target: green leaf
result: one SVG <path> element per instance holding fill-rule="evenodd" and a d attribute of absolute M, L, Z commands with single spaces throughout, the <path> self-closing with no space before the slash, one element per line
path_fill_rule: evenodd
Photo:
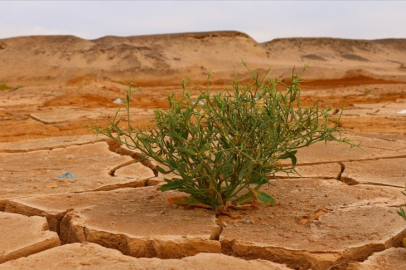
<path fill-rule="evenodd" d="M 294 91 L 291 96 L 290 98 L 290 102 L 294 102 L 295 101 L 297 92 L 295 91 Z"/>
<path fill-rule="evenodd" d="M 193 196 L 194 197 L 204 196 L 208 194 L 209 190 L 210 189 L 206 189 L 200 188 L 202 189 L 192 188 L 181 188 L 183 189 L 179 189 L 179 191 L 184 192 Z"/>
<path fill-rule="evenodd" d="M 400 211 L 397 211 L 398 214 L 406 220 L 406 215 L 402 207 L 400 207 Z"/>
<path fill-rule="evenodd" d="M 160 189 L 161 191 L 176 190 L 183 186 L 187 181 L 186 180 L 178 179 L 174 179 L 170 180 L 166 179 L 164 180 L 168 182 L 167 183 L 161 186 Z"/>
<path fill-rule="evenodd" d="M 187 119 L 190 115 L 191 111 L 188 107 L 183 113 L 183 117 Z"/>
<path fill-rule="evenodd" d="M 194 156 L 198 155 L 197 154 L 196 152 L 189 148 L 177 147 L 176 150 L 180 153 L 184 153 Z"/>
<path fill-rule="evenodd" d="M 244 164 L 239 174 L 239 180 L 242 181 L 245 177 L 248 173 L 249 175 L 249 170 L 251 166 L 251 164 L 247 162 L 247 163 Z"/>
<path fill-rule="evenodd" d="M 196 168 L 191 171 L 191 173 L 192 177 L 196 177 L 196 174 L 201 170 L 203 163 L 200 163 Z"/>
<path fill-rule="evenodd" d="M 254 198 L 260 202 L 266 205 L 274 205 L 276 203 L 275 199 L 266 193 L 264 192 L 259 192 L 255 190 L 251 189 L 249 189 L 249 190 Z"/>
<path fill-rule="evenodd" d="M 297 159 L 295 155 L 296 154 L 292 154 L 290 158 L 291 158 L 291 161 L 294 167 L 297 163 Z"/>
<path fill-rule="evenodd" d="M 268 183 L 268 177 L 261 174 L 255 174 L 257 175 L 253 176 L 250 182 L 250 183 L 259 185 L 263 186 L 261 185 Z"/>
<path fill-rule="evenodd" d="M 238 197 L 235 201 L 239 204 L 241 204 L 254 198 L 253 197 L 251 193 L 252 192 L 247 192 L 244 196 Z"/>
<path fill-rule="evenodd" d="M 171 172 L 169 169 L 169 171 L 165 171 L 164 169 L 159 166 L 156 166 L 156 168 L 158 171 L 159 172 L 163 174 L 167 174 Z"/>
<path fill-rule="evenodd" d="M 181 134 L 182 138 L 186 140 L 188 138 L 189 132 L 185 127 L 183 130 L 182 128 Z"/>
<path fill-rule="evenodd" d="M 200 155 L 201 154 L 209 150 L 210 150 L 211 144 L 209 143 L 205 143 L 207 144 L 204 144 L 200 151 Z"/>
<path fill-rule="evenodd" d="M 227 138 L 223 136 L 222 137 L 221 135 L 220 140 L 223 144 L 225 149 L 231 148 L 230 147 L 230 146 L 228 142 L 227 143 Z"/>
<path fill-rule="evenodd" d="M 172 159 L 168 159 L 167 162 L 168 160 L 168 164 L 170 168 L 174 170 L 178 170 L 178 165 L 176 161 Z"/>
<path fill-rule="evenodd" d="M 216 165 L 220 160 L 223 154 L 222 150 L 221 152 L 220 150 L 218 153 L 217 151 L 214 162 Z"/>
<path fill-rule="evenodd" d="M 295 155 L 297 152 L 297 150 L 296 150 L 289 152 L 285 152 L 283 155 L 279 156 L 279 159 L 285 159 L 290 158 L 293 165 L 296 165 L 297 164 L 297 160 Z"/>
<path fill-rule="evenodd" d="M 234 170 L 234 164 L 230 163 L 227 164 L 223 166 L 223 171 L 225 175 L 230 175 Z"/>

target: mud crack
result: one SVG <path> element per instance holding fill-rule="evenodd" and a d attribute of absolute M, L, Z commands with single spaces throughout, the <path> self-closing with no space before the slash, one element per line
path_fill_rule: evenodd
<path fill-rule="evenodd" d="M 47 146 L 34 148 L 26 149 L 0 149 L 0 153 L 29 153 L 39 151 L 52 151 L 58 149 L 65 149 L 70 147 L 88 145 L 93 144 L 100 141 L 95 140 L 97 141 L 84 142 L 82 143 L 76 143 L 67 145 Z"/>
<path fill-rule="evenodd" d="M 353 162 L 357 161 L 361 162 L 366 161 L 371 161 L 383 159 L 395 159 L 406 158 L 406 155 L 401 155 L 397 156 L 391 156 L 381 157 L 371 158 L 355 159 L 337 160 L 328 161 L 314 162 L 310 162 L 306 163 L 306 162 L 295 165 L 299 167 L 302 166 L 319 165 L 323 164 L 327 164 L 345 162 Z M 292 165 L 293 164 L 285 164 L 282 166 L 287 167 L 288 167 Z"/>

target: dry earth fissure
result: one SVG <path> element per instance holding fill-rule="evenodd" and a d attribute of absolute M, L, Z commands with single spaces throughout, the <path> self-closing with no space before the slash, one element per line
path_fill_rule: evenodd
<path fill-rule="evenodd" d="M 335 265 L 346 264 L 354 261 L 363 262 L 369 255 L 397 245 L 394 242 L 399 242 L 401 237 L 406 236 L 406 230 L 400 231 L 387 243 L 368 245 L 364 248 L 355 247 L 344 252 L 327 252 L 314 251 L 310 252 L 304 249 L 292 249 L 274 246 L 268 246 L 238 238 L 223 237 L 222 230 L 227 230 L 227 224 L 223 219 L 232 216 L 232 220 L 244 225 L 257 223 L 256 216 L 251 219 L 245 217 L 247 212 L 237 216 L 227 215 L 216 216 L 214 223 L 219 226 L 215 234 L 211 233 L 203 245 L 201 240 L 191 239 L 187 236 L 183 236 L 179 240 L 144 237 L 133 237 L 123 234 L 92 228 L 82 223 L 80 215 L 92 211 L 91 208 L 78 208 L 80 213 L 75 212 L 75 208 L 59 212 L 54 211 L 52 215 L 35 207 L 10 201 L 6 206 L 6 212 L 12 212 L 30 216 L 46 216 L 50 229 L 57 232 L 61 239 L 62 244 L 87 241 L 95 243 L 105 247 L 117 249 L 126 255 L 137 257 L 181 258 L 194 255 L 200 252 L 220 252 L 227 255 L 249 259 L 264 259 L 279 263 L 284 263 L 293 268 L 304 267 L 303 269 L 326 269 Z M 363 204 L 345 205 L 336 209 L 329 210 L 306 223 L 311 230 L 317 226 L 319 219 L 327 214 L 335 211 L 357 209 Z M 370 202 L 363 205 L 382 205 L 382 200 L 374 201 L 372 197 Z M 303 179 L 298 181 L 325 181 L 329 180 Z M 262 214 L 259 210 L 259 218 L 268 214 Z M 180 208 L 181 211 L 191 211 Z M 278 221 L 278 215 L 273 218 Z M 315 214 L 315 210 L 308 215 Z M 214 212 L 210 216 L 215 217 Z M 198 245 L 200 249 L 195 250 Z M 141 190 L 146 188 L 136 188 Z M 388 204 L 387 208 L 392 208 Z M 211 243 L 216 241 L 218 244 Z M 25 199 L 29 201 L 30 197 Z"/>

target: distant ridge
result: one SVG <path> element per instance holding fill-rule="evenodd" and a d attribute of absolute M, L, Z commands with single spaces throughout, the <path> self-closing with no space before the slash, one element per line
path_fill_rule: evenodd
<path fill-rule="evenodd" d="M 373 51 L 381 49 L 392 49 L 402 51 L 406 51 L 406 39 L 394 39 L 390 38 L 386 39 L 364 40 L 333 38 L 319 37 L 321 38 L 287 38 L 275 39 L 267 42 L 261 43 L 268 47 L 276 46 L 282 43 L 284 44 L 288 44 L 295 47 L 309 46 L 320 47 L 329 47 L 337 51 L 345 51 L 349 52 L 358 49 L 368 51 Z"/>
<path fill-rule="evenodd" d="M 312 67 L 306 74 L 307 78 L 320 79 L 331 79 L 346 76 L 348 70 L 357 70 L 360 75 L 386 79 L 406 80 L 406 74 L 403 67 L 406 63 L 406 39 L 392 39 L 362 40 L 331 38 L 285 38 L 259 43 L 246 34 L 238 31 L 214 31 L 206 32 L 148 35 L 123 37 L 115 36 L 107 36 L 91 40 L 83 39 L 72 35 L 60 36 L 29 36 L 0 39 L 0 83 L 12 83 L 20 84 L 64 82 L 77 77 L 86 76 L 109 80 L 118 80 L 130 78 L 136 73 L 139 81 L 145 85 L 178 85 L 181 79 L 190 75 L 197 81 L 205 81 L 208 69 L 212 70 L 214 82 L 220 83 L 230 81 L 236 72 L 245 78 L 247 73 L 241 62 L 242 58 L 253 68 L 264 70 L 272 65 L 274 77 L 288 77 L 293 66 L 301 66 L 310 62 Z"/>
<path fill-rule="evenodd" d="M 101 39 L 113 37 L 114 38 L 163 38 L 168 37 L 173 38 L 186 37 L 201 38 L 220 37 L 218 36 L 227 37 L 233 37 L 240 36 L 248 38 L 252 38 L 250 36 L 242 32 L 234 31 L 209 31 L 205 32 L 185 32 L 181 33 L 159 34 L 144 35 L 126 36 L 116 36 L 110 35 L 91 40 L 96 41 Z"/>

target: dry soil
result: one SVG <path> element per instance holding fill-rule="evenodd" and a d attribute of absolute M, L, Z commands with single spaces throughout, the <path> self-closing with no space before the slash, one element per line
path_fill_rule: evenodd
<path fill-rule="evenodd" d="M 0 40 L 0 235 L 0 269 L 234 269 L 406 269 L 406 254 L 401 245 L 406 233 L 406 222 L 395 213 L 406 201 L 403 194 L 406 178 L 406 39 L 350 40 L 327 38 L 291 38 L 259 43 L 243 33 L 231 31 L 124 37 L 109 36 L 93 40 L 86 40 L 71 36 L 27 36 Z M 162 193 L 156 190 L 164 179 L 140 164 L 132 164 L 116 171 L 113 177 L 108 172 L 117 165 L 131 161 L 131 157 L 110 151 L 104 138 L 94 136 L 85 125 L 95 123 L 100 126 L 106 125 L 120 106 L 116 101 L 125 98 L 126 88 L 120 81 L 130 82 L 133 77 L 136 86 L 143 86 L 132 95 L 131 118 L 135 127 L 147 127 L 154 123 L 154 110 L 168 108 L 168 93 L 178 95 L 182 92 L 181 80 L 189 77 L 204 88 L 208 73 L 212 72 L 210 89 L 229 87 L 236 76 L 242 82 L 250 82 L 250 76 L 241 59 L 261 74 L 271 67 L 270 77 L 287 82 L 291 72 L 299 73 L 306 63 L 311 66 L 303 75 L 301 103 L 309 107 L 317 100 L 322 108 L 332 108 L 331 115 L 342 114 L 340 126 L 348 131 L 343 135 L 361 143 L 365 151 L 334 143 L 316 144 L 299 151 L 297 169 L 301 176 L 280 174 L 274 186 L 262 187 L 279 202 L 271 207 L 246 208 L 219 214 L 207 209 L 167 206 L 166 198 L 181 194 L 177 192 Z"/>

